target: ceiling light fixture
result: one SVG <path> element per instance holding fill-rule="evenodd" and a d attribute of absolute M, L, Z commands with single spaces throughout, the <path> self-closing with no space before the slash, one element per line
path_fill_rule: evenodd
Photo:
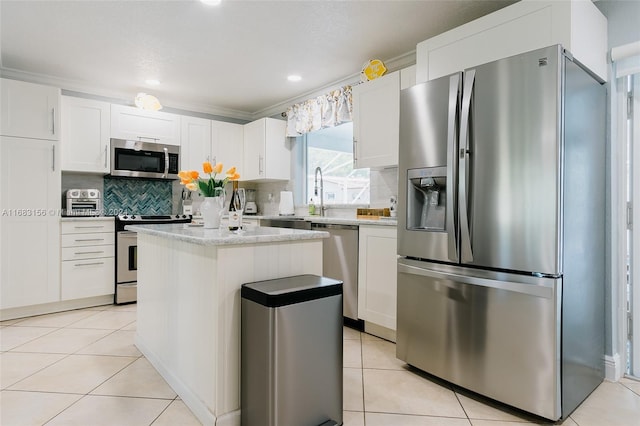
<path fill-rule="evenodd" d="M 160 81 L 156 79 L 148 79 L 144 81 L 146 84 L 152 86 L 156 86 L 160 84 Z"/>
<path fill-rule="evenodd" d="M 298 75 L 290 75 L 287 77 L 288 81 L 294 82 L 298 82 L 301 81 L 302 77 Z"/>
<path fill-rule="evenodd" d="M 221 2 L 221 0 L 199 0 L 204 4 L 210 6 L 216 6 L 220 4 Z"/>
<path fill-rule="evenodd" d="M 141 92 L 136 95 L 134 102 L 137 107 L 144 110 L 158 111 L 163 108 L 159 101 L 155 96 L 150 95 Z"/>

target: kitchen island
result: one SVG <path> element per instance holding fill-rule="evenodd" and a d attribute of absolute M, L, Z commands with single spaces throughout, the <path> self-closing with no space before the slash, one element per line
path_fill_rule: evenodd
<path fill-rule="evenodd" d="M 129 226 L 125 229 L 138 233 L 138 297 L 136 345 L 204 425 L 240 425 L 240 287 L 244 283 L 303 274 L 322 275 L 322 239 L 329 235 L 325 232 L 263 227 L 253 227 L 235 234 L 224 229 L 205 229 L 183 224 Z"/>

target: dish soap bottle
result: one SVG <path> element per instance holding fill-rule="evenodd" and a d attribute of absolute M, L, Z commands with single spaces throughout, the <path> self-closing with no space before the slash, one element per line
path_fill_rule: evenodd
<path fill-rule="evenodd" d="M 310 198 L 309 204 L 308 207 L 308 211 L 310 215 L 315 215 L 315 205 L 313 199 L 314 198 Z"/>

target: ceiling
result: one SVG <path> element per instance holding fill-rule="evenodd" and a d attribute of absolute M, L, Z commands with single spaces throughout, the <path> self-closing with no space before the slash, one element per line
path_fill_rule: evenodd
<path fill-rule="evenodd" d="M 225 0 L 218 6 L 207 6 L 196 0 L 119 1 L 115 0 L 46 1 L 0 0 L 0 70 L 3 76 L 56 85 L 63 89 L 133 101 L 135 94 L 141 91 L 157 96 L 164 106 L 246 119 L 272 114 L 275 108 L 285 106 L 317 90 L 335 85 L 349 78 L 356 79 L 364 63 L 371 59 L 390 61 L 406 56 L 413 60 L 416 43 L 511 4 L 513 0 L 333 1 L 263 1 Z M 286 81 L 289 74 L 299 74 L 303 79 L 296 83 Z M 162 83 L 153 87 L 144 82 L 152 77 Z"/>

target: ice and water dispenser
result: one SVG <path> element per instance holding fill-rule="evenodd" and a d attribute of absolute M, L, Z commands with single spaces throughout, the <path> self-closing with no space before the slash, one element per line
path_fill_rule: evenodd
<path fill-rule="evenodd" d="M 412 169 L 408 169 L 407 190 L 407 229 L 414 230 L 445 231 L 446 227 L 447 191 L 447 167 L 426 167 L 428 168 Z"/>

